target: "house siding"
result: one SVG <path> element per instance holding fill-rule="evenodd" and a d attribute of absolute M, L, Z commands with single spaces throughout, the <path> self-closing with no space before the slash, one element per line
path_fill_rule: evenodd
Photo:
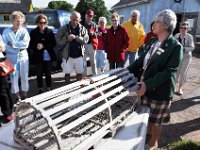
<path fill-rule="evenodd" d="M 174 0 L 151 0 L 151 2 L 143 3 L 145 4 L 134 5 L 126 7 L 113 9 L 115 11 L 121 15 L 125 16 L 124 17 L 124 21 L 128 20 L 130 17 L 131 11 L 134 9 L 136 9 L 140 11 L 141 13 L 140 22 L 144 25 L 145 31 L 145 32 L 149 32 L 150 30 L 150 24 L 154 19 L 155 21 L 156 14 L 160 11 L 164 9 L 171 9 L 177 13 L 190 12 L 200 12 L 200 4 L 199 0 L 182 0 L 182 2 L 180 3 L 174 3 Z M 200 19 L 198 19 L 198 23 L 196 24 L 200 25 Z"/>

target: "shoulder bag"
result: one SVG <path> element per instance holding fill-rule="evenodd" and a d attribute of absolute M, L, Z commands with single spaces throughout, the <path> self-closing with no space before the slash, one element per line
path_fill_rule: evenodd
<path fill-rule="evenodd" d="M 14 69 L 12 65 L 9 60 L 5 58 L 1 58 L 0 61 L 0 76 L 6 76 L 15 71 L 14 70 Z"/>

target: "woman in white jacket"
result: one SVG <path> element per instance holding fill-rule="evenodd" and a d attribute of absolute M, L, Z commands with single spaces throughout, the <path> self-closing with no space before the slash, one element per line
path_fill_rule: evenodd
<path fill-rule="evenodd" d="M 29 63 L 28 52 L 27 54 L 27 49 L 29 45 L 30 37 L 28 31 L 23 27 L 23 23 L 25 19 L 25 15 L 22 12 L 18 11 L 14 11 L 11 15 L 11 21 L 13 25 L 12 27 L 9 27 L 4 30 L 2 35 L 4 43 L 5 43 L 6 55 L 7 59 L 11 62 L 15 69 L 15 71 L 10 75 L 11 85 L 11 93 L 15 94 L 17 98 L 17 100 L 20 100 L 20 98 L 24 99 L 27 97 L 27 93 L 29 88 L 28 79 Z M 21 89 L 22 95 L 20 96 L 19 92 L 20 92 L 18 80 L 21 79 Z"/>
<path fill-rule="evenodd" d="M 176 94 L 181 95 L 183 94 L 183 92 L 182 88 L 184 83 L 186 82 L 187 74 L 192 57 L 192 52 L 194 49 L 194 43 L 193 36 L 191 34 L 187 33 L 189 29 L 189 23 L 187 22 L 182 22 L 180 25 L 180 33 L 176 34 L 175 37 L 175 38 L 179 40 L 179 41 L 183 46 L 183 56 L 182 63 L 177 74 L 177 79 L 179 86 L 178 84 L 178 89 L 176 93 Z"/>

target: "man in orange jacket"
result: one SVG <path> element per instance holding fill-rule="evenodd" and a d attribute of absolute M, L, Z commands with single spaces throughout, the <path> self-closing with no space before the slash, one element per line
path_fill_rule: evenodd
<path fill-rule="evenodd" d="M 145 32 L 143 26 L 140 22 L 139 19 L 140 15 L 140 11 L 136 10 L 133 10 L 131 13 L 131 18 L 126 22 L 122 24 L 122 28 L 123 26 L 127 31 L 130 41 L 129 47 L 128 48 L 125 54 L 125 60 L 127 61 L 128 57 L 129 59 L 129 64 L 132 64 L 135 60 L 137 56 L 137 53 L 139 49 L 144 43 L 145 36 Z"/>

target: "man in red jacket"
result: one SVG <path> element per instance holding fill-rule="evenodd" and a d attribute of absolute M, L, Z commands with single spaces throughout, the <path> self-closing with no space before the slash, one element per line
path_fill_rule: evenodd
<path fill-rule="evenodd" d="M 109 60 L 110 70 L 113 69 L 120 67 L 123 68 L 125 63 L 125 52 L 129 45 L 129 38 L 127 32 L 123 27 L 119 25 L 119 16 L 117 13 L 113 13 L 111 17 L 112 25 L 110 29 L 108 31 L 106 37 L 105 46 L 105 50 L 107 54 L 108 62 Z"/>
<path fill-rule="evenodd" d="M 96 52 L 95 51 L 97 47 L 98 35 L 97 36 L 98 32 L 98 27 L 94 21 L 93 20 L 94 15 L 94 11 L 90 9 L 88 9 L 85 15 L 85 19 L 82 23 L 83 26 L 87 29 L 89 37 L 89 41 L 88 42 L 85 46 L 85 57 L 89 57 L 91 65 L 92 73 L 94 75 L 98 74 L 97 73 L 96 58 L 95 60 L 96 54 Z M 83 75 L 86 76 L 87 76 L 87 66 L 85 66 Z"/>

